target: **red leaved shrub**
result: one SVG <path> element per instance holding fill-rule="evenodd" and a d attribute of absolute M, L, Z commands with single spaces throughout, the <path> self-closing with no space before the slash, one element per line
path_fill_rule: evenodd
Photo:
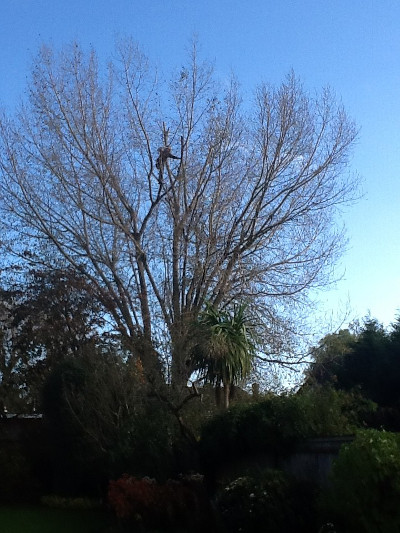
<path fill-rule="evenodd" d="M 161 527 L 165 528 L 181 526 L 190 526 L 192 531 L 196 530 L 200 523 L 204 524 L 204 519 L 210 516 L 208 501 L 202 482 L 201 476 L 186 478 L 178 481 L 170 480 L 163 484 L 159 484 L 155 480 L 146 477 L 139 479 L 126 474 L 117 480 L 110 482 L 108 494 L 108 502 L 118 518 L 125 520 L 139 522 L 148 527 Z"/>

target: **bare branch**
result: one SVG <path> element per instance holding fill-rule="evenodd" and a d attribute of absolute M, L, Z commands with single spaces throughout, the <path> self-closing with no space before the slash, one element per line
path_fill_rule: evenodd
<path fill-rule="evenodd" d="M 257 311 L 266 335 L 284 338 L 291 326 L 297 309 L 306 306 L 309 290 L 329 283 L 332 265 L 343 249 L 344 237 L 335 220 L 339 207 L 354 197 L 355 182 L 346 171 L 357 130 L 329 89 L 315 95 L 308 94 L 292 72 L 279 87 L 262 86 L 257 90 L 253 106 L 243 106 L 236 81 L 219 86 L 209 65 L 200 63 L 196 48 L 169 87 L 165 87 L 140 51 L 128 42 L 119 46 L 119 61 L 102 70 L 93 51 L 87 54 L 76 44 L 58 55 L 43 47 L 32 72 L 29 99 L 13 119 L 4 117 L 0 120 L 0 197 L 1 225 L 15 254 L 40 245 L 46 252 L 39 260 L 48 264 L 60 259 L 83 273 L 93 284 L 118 329 L 131 339 L 141 332 L 152 346 L 165 346 L 164 360 L 172 360 L 172 380 L 184 388 L 190 373 L 191 326 L 207 301 L 223 306 L 235 301 L 244 301 Z M 155 349 L 147 357 L 158 357 Z"/>

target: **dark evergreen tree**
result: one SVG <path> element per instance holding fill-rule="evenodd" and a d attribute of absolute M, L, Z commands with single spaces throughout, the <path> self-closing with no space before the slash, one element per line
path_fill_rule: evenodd
<path fill-rule="evenodd" d="M 343 390 L 356 395 L 361 399 L 370 400 L 378 406 L 376 413 L 370 416 L 368 423 L 374 426 L 397 431 L 400 430 L 400 322 L 399 318 L 389 329 L 385 329 L 377 320 L 367 318 L 360 332 L 352 333 L 347 330 L 334 334 L 326 336 L 312 352 L 314 361 L 306 373 L 305 387 L 314 386 L 332 386 L 339 390 Z"/>

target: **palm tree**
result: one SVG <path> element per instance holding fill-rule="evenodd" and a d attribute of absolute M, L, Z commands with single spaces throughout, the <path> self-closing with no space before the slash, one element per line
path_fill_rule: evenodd
<path fill-rule="evenodd" d="M 204 382 L 213 384 L 216 388 L 217 403 L 219 403 L 219 395 L 222 384 L 224 389 L 224 407 L 228 408 L 233 385 L 248 377 L 251 372 L 256 351 L 255 345 L 253 341 L 252 328 L 246 316 L 246 305 L 242 304 L 236 305 L 232 312 L 225 310 L 217 310 L 208 303 L 204 312 L 200 315 L 198 323 L 200 339 L 194 349 L 194 363 L 195 369 Z"/>

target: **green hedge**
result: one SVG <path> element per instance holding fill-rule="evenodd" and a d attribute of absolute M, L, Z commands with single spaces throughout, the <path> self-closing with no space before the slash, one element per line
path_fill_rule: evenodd
<path fill-rule="evenodd" d="M 370 429 L 358 432 L 353 442 L 342 447 L 338 457 L 333 466 L 331 481 L 331 486 L 324 495 L 322 501 L 322 507 L 325 520 L 333 523 L 339 533 L 396 533 L 400 531 L 400 434 Z"/>
<path fill-rule="evenodd" d="M 210 469 L 222 463 L 237 459 L 243 456 L 260 452 L 271 454 L 275 456 L 285 456 L 294 450 L 298 443 L 307 438 L 348 434 L 354 432 L 354 425 L 347 414 L 348 410 L 347 406 L 348 400 L 342 394 L 330 389 L 314 391 L 308 391 L 302 394 L 281 396 L 272 395 L 257 403 L 236 406 L 212 419 L 203 428 L 200 443 L 200 451 L 203 464 L 206 469 Z"/>

